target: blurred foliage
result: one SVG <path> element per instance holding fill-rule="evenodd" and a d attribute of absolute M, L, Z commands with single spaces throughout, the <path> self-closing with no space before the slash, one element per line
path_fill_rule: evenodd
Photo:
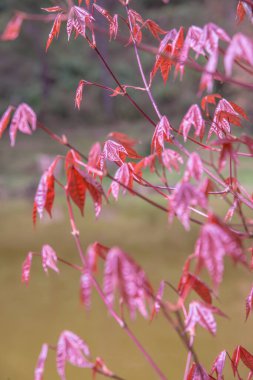
<path fill-rule="evenodd" d="M 45 45 L 52 23 L 25 22 L 18 40 L 10 42 L 0 42 L 0 49 L 1 56 L 0 65 L 1 78 L 0 93 L 0 113 L 4 110 L 9 103 L 16 104 L 24 101 L 30 104 L 39 114 L 40 120 L 50 123 L 53 119 L 55 127 L 66 125 L 98 124 L 126 120 L 134 120 L 140 116 L 123 97 L 112 98 L 102 90 L 90 87 L 84 89 L 84 98 L 81 111 L 77 112 L 74 108 L 74 101 L 75 91 L 80 79 L 99 82 L 112 87 L 116 87 L 109 75 L 102 66 L 98 59 L 82 38 L 74 39 L 68 44 L 64 25 L 61 31 L 59 41 L 54 41 L 47 54 L 45 52 Z M 151 18 L 160 23 L 162 27 L 168 30 L 181 25 L 187 27 L 193 24 L 201 26 L 207 22 L 215 22 L 231 32 L 235 31 L 236 25 L 234 21 L 236 1 L 225 1 L 171 0 L 169 5 L 164 5 L 161 0 L 142 0 L 137 2 L 133 0 L 131 4 L 146 18 Z M 163 112 L 169 115 L 172 122 L 178 123 L 191 103 L 200 101 L 197 96 L 198 82 L 199 75 L 187 69 L 184 80 L 174 79 L 173 74 L 165 87 L 158 73 L 153 85 L 153 92 Z M 109 43 L 106 36 L 101 34 L 97 36 L 98 45 L 123 84 L 142 85 L 132 48 L 122 46 L 116 41 Z M 52 5 L 49 0 L 36 1 L 32 0 L 1 0 L 0 7 L 0 30 L 2 31 L 15 10 L 27 11 L 33 13 L 43 13 L 40 8 Z M 247 94 L 243 96 L 238 89 L 222 85 L 215 89 L 223 92 L 225 96 L 232 96 L 234 101 L 238 101 L 239 96 L 243 107 L 249 105 Z M 131 91 L 133 96 L 141 106 L 153 116 L 147 96 L 142 92 Z M 145 70 L 148 77 L 154 63 L 155 57 L 146 53 L 141 53 Z M 122 12 L 118 2 L 108 0 L 102 4 L 113 12 Z M 150 37 L 145 40 L 153 46 L 157 46 L 157 41 Z M 121 26 L 121 35 L 126 36 L 127 31 Z M 102 26 L 107 27 L 106 23 L 101 19 Z"/>

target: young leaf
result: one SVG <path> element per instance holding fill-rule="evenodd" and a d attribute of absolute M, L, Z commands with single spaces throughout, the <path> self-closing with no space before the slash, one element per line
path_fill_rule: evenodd
<path fill-rule="evenodd" d="M 33 255 L 32 252 L 29 252 L 25 260 L 22 265 L 22 276 L 21 281 L 27 285 L 29 284 L 30 276 L 30 272 L 31 268 L 32 260 Z"/>
<path fill-rule="evenodd" d="M 69 40 L 73 30 L 73 28 L 77 35 L 79 34 L 83 36 L 84 38 L 86 35 L 86 27 L 91 27 L 92 23 L 94 19 L 91 14 L 84 9 L 77 6 L 73 6 L 70 11 L 68 16 L 67 25 L 67 30 L 68 40 Z"/>
<path fill-rule="evenodd" d="M 59 270 L 57 266 L 57 261 L 58 259 L 56 253 L 53 248 L 49 245 L 43 245 L 41 253 L 42 261 L 42 265 L 45 272 L 48 273 L 48 268 L 50 268 L 56 272 L 59 273 Z"/>
<path fill-rule="evenodd" d="M 110 161 L 116 162 L 122 165 L 128 155 L 126 148 L 121 144 L 117 143 L 112 140 L 107 140 L 104 144 L 103 152 L 101 156 L 101 169 L 103 168 L 104 164 L 104 160 L 107 159 Z"/>
<path fill-rule="evenodd" d="M 198 105 L 194 103 L 189 109 L 183 119 L 181 123 L 178 131 L 183 133 L 184 141 L 187 141 L 188 135 L 190 131 L 190 128 L 193 126 L 195 130 L 195 136 L 198 136 L 202 141 L 203 135 L 204 137 L 205 123 Z"/>
<path fill-rule="evenodd" d="M 8 125 L 10 121 L 12 112 L 13 112 L 14 108 L 13 106 L 9 106 L 5 112 L 0 120 L 0 138 L 1 138 L 3 133 L 8 126 Z"/>
<path fill-rule="evenodd" d="M 48 39 L 46 45 L 46 50 L 47 52 L 54 38 L 57 39 L 58 39 L 60 31 L 62 19 L 62 13 L 59 13 L 56 17 L 53 24 L 51 31 L 50 31 Z M 56 7 L 54 8 L 58 8 L 60 7 Z"/>
<path fill-rule="evenodd" d="M 222 380 L 224 379 L 223 372 L 224 369 L 227 352 L 224 350 L 218 355 L 213 364 L 211 371 L 211 375 L 215 372 L 217 376 L 217 380 Z"/>
<path fill-rule="evenodd" d="M 4 31 L 0 36 L 0 40 L 5 41 L 9 41 L 17 39 L 19 36 L 24 19 L 24 18 L 21 12 L 17 12 L 13 17 L 8 23 Z"/>
<path fill-rule="evenodd" d="M 38 359 L 35 370 L 34 375 L 34 380 L 43 380 L 43 376 L 44 372 L 45 364 L 47 358 L 48 350 L 48 346 L 47 344 L 43 344 Z"/>
<path fill-rule="evenodd" d="M 172 128 L 171 127 L 169 122 L 166 116 L 163 116 L 159 122 L 156 126 L 155 131 L 153 135 L 151 145 L 151 149 L 154 154 L 155 151 L 158 155 L 161 154 L 164 149 L 164 142 L 172 142 L 171 133 Z"/>
<path fill-rule="evenodd" d="M 16 136 L 18 130 L 23 133 L 28 135 L 32 134 L 32 132 L 36 130 L 37 122 L 37 118 L 35 113 L 31 108 L 30 106 L 25 103 L 21 103 L 17 108 L 14 114 L 11 122 L 9 131 L 11 144 L 12 148 L 15 144 Z"/>
<path fill-rule="evenodd" d="M 198 260 L 198 265 L 200 269 L 204 266 L 208 271 L 212 279 L 215 290 L 217 290 L 218 286 L 222 280 L 224 267 L 224 256 L 227 255 L 231 257 L 235 262 L 240 262 L 246 266 L 246 261 L 243 249 L 241 238 L 231 230 L 216 217 L 214 215 L 210 215 L 207 223 L 202 226 L 199 237 L 196 243 L 195 250 L 195 254 Z"/>
<path fill-rule="evenodd" d="M 208 104 L 216 104 L 216 99 L 220 99 L 221 97 L 221 95 L 219 94 L 211 94 L 207 95 L 202 98 L 201 105 L 202 110 L 205 111 L 205 112 L 208 118 L 210 116 L 208 108 Z"/>
<path fill-rule="evenodd" d="M 177 152 L 173 150 L 169 149 L 164 149 L 161 155 L 161 160 L 166 169 L 170 171 L 168 172 L 172 172 L 173 169 L 178 172 L 179 172 L 180 168 L 179 165 L 182 164 L 183 164 L 183 159 L 181 155 Z"/>
<path fill-rule="evenodd" d="M 129 309 L 131 318 L 134 318 L 137 310 L 147 319 L 148 315 L 146 308 L 146 301 L 150 302 L 151 298 L 152 288 L 144 272 L 135 261 L 119 248 L 113 246 L 109 251 L 106 257 L 104 273 L 104 285 L 103 287 L 106 298 L 109 305 L 113 306 L 115 295 L 115 291 L 118 290 L 122 302 Z"/>
<path fill-rule="evenodd" d="M 224 61 L 225 71 L 227 76 L 230 76 L 232 73 L 232 69 L 234 61 L 239 58 L 246 62 L 250 65 L 253 66 L 253 40 L 250 38 L 241 33 L 238 33 L 233 36 L 232 40 L 227 49 L 225 54 Z"/>
<path fill-rule="evenodd" d="M 198 153 L 193 152 L 189 157 L 187 164 L 186 169 L 184 176 L 185 181 L 189 181 L 192 177 L 193 178 L 197 181 L 200 181 L 201 178 L 203 173 L 203 164 L 201 159 Z"/>
<path fill-rule="evenodd" d="M 66 380 L 65 371 L 65 366 L 66 362 L 68 362 L 75 366 L 82 368 L 92 368 L 94 364 L 89 361 L 90 352 L 87 344 L 78 336 L 72 332 L 66 330 L 61 333 L 57 344 L 56 357 L 56 362 L 58 375 L 60 376 L 61 380 Z"/>
<path fill-rule="evenodd" d="M 210 377 L 202 366 L 198 365 L 197 365 L 194 363 L 193 363 L 189 372 L 186 380 L 209 380 L 214 379 Z"/>
<path fill-rule="evenodd" d="M 246 299 L 246 320 L 248 319 L 249 315 L 251 312 L 253 308 L 253 287 L 252 287 L 249 294 Z"/>
<path fill-rule="evenodd" d="M 116 172 L 114 177 L 116 181 L 112 181 L 112 182 L 108 191 L 108 194 L 112 193 L 113 197 L 117 200 L 118 200 L 120 185 L 117 181 L 117 180 L 124 185 L 131 189 L 132 189 L 133 185 L 133 170 L 130 168 L 128 163 L 124 163 Z M 126 192 L 126 188 L 122 187 L 123 189 L 123 194 L 127 193 Z"/>
<path fill-rule="evenodd" d="M 96 273 L 97 269 L 97 262 L 99 257 L 103 260 L 105 260 L 107 252 L 109 251 L 109 248 L 97 242 L 94 243 L 88 246 L 86 253 L 89 270 L 93 272 L 94 273 Z"/>
<path fill-rule="evenodd" d="M 81 276 L 80 281 L 80 298 L 83 305 L 85 306 L 86 310 L 90 310 L 91 306 L 91 295 L 93 283 L 92 282 L 92 278 L 90 273 L 88 270 L 84 270 L 84 272 Z"/>
<path fill-rule="evenodd" d="M 178 287 L 178 290 L 179 294 L 183 300 L 185 300 L 191 290 L 194 290 L 202 299 L 205 303 L 210 304 L 212 303 L 212 292 L 210 288 L 202 281 L 196 276 L 188 272 L 182 274 Z"/>
<path fill-rule="evenodd" d="M 207 206 L 207 200 L 204 194 L 199 191 L 198 189 L 188 182 L 181 182 L 183 183 L 178 183 L 172 195 L 168 196 L 169 202 L 169 221 L 172 222 L 176 214 L 186 230 L 190 230 L 190 225 L 189 221 L 190 215 L 190 206 L 199 206 L 205 209 Z"/>
<path fill-rule="evenodd" d="M 68 168 L 67 175 L 67 191 L 69 195 L 73 201 L 78 207 L 79 208 L 82 215 L 84 214 L 84 207 L 86 195 L 87 186 L 86 185 L 82 175 L 79 172 L 74 166 Z"/>

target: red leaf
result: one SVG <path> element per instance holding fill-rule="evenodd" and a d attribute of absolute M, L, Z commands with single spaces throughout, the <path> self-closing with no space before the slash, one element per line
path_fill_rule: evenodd
<path fill-rule="evenodd" d="M 246 320 L 248 319 L 249 315 L 251 312 L 253 308 L 253 287 L 252 287 L 249 294 L 246 299 Z"/>
<path fill-rule="evenodd" d="M 243 20 L 245 16 L 246 12 L 244 8 L 243 3 L 242 1 L 239 1 L 237 7 L 236 15 L 236 19 L 238 24 L 243 21 Z"/>
<path fill-rule="evenodd" d="M 134 168 L 134 172 L 139 175 L 139 174 L 143 174 L 140 172 L 148 167 L 149 167 L 151 172 L 153 173 L 155 170 L 155 161 L 157 156 L 155 152 L 154 154 L 147 156 L 141 160 L 136 164 Z"/>
<path fill-rule="evenodd" d="M 104 164 L 104 160 L 107 159 L 110 161 L 117 162 L 122 165 L 128 155 L 126 148 L 122 145 L 113 141 L 114 140 L 107 140 L 104 144 L 104 146 L 101 161 L 101 169 L 103 168 Z"/>
<path fill-rule="evenodd" d="M 47 358 L 48 350 L 48 346 L 47 344 L 43 344 L 37 362 L 34 375 L 34 380 L 43 380 L 44 370 L 45 366 L 45 362 Z"/>
<path fill-rule="evenodd" d="M 75 366 L 82 368 L 92 368 L 93 364 L 88 359 L 90 355 L 89 349 L 86 343 L 78 336 L 72 332 L 66 330 L 61 333 L 57 344 L 56 357 L 57 371 L 62 380 L 66 380 L 65 373 L 65 366 L 66 362 L 68 362 Z"/>
<path fill-rule="evenodd" d="M 50 31 L 46 46 L 46 51 L 47 51 L 51 44 L 54 38 L 57 39 L 58 39 L 60 31 L 62 19 L 62 15 L 61 13 L 57 15 L 54 21 L 51 31 Z M 56 7 L 54 8 L 59 8 L 57 7 Z"/>
<path fill-rule="evenodd" d="M 216 104 L 216 99 L 220 99 L 221 97 L 221 95 L 219 94 L 210 94 L 208 95 L 207 95 L 202 98 L 201 105 L 202 110 L 205 111 L 206 114 L 209 118 L 208 104 Z"/>
<path fill-rule="evenodd" d="M 8 23 L 3 33 L 1 34 L 0 39 L 0 40 L 5 41 L 15 40 L 15 39 L 19 37 L 20 32 L 24 19 L 21 13 L 17 12 L 14 16 Z"/>
<path fill-rule="evenodd" d="M 193 363 L 191 368 L 189 372 L 186 380 L 209 380 L 212 378 L 210 377 L 209 377 L 207 373 L 203 367 L 194 363 Z"/>
<path fill-rule="evenodd" d="M 82 215 L 83 215 L 84 211 L 84 207 L 87 187 L 83 177 L 74 166 L 68 168 L 67 175 L 67 190 L 69 195 L 73 201 L 79 208 Z"/>
<path fill-rule="evenodd" d="M 155 298 L 156 301 L 155 301 L 152 312 L 151 313 L 151 319 L 152 321 L 154 317 L 160 310 L 161 306 L 160 304 L 162 300 L 165 286 L 165 281 L 161 281 L 158 291 Z"/>
<path fill-rule="evenodd" d="M 243 108 L 238 105 L 235 103 L 231 101 L 229 101 L 230 105 L 233 107 L 234 111 L 241 115 L 244 119 L 249 120 L 246 113 Z"/>
<path fill-rule="evenodd" d="M 166 34 L 166 31 L 160 28 L 160 26 L 152 20 L 151 19 L 147 19 L 145 22 L 145 26 L 148 27 L 149 30 L 156 39 L 159 39 L 159 35 L 162 34 Z"/>
<path fill-rule="evenodd" d="M 57 263 L 58 259 L 56 253 L 53 248 L 49 245 L 43 245 L 41 253 L 42 261 L 42 265 L 45 272 L 48 273 L 48 268 L 50 268 L 56 272 L 59 273 L 59 268 L 58 270 Z"/>
<path fill-rule="evenodd" d="M 228 132 L 229 134 L 231 129 L 229 120 L 226 118 L 220 118 L 220 114 L 223 110 L 224 111 L 232 115 L 238 116 L 239 115 L 234 109 L 230 103 L 225 99 L 221 99 L 218 104 L 215 110 L 213 121 L 208 134 L 208 141 L 214 132 L 220 139 L 227 136 L 226 135 Z"/>
<path fill-rule="evenodd" d="M 83 98 L 83 89 L 84 87 L 88 82 L 84 80 L 81 80 L 78 85 L 76 92 L 75 99 L 75 107 L 79 109 L 80 110 L 81 103 Z"/>
<path fill-rule="evenodd" d="M 111 138 L 117 141 L 117 142 L 125 147 L 132 147 L 138 143 L 138 141 L 132 138 L 131 138 L 127 135 L 123 133 L 119 132 L 110 132 L 107 137 Z"/>
<path fill-rule="evenodd" d="M 172 142 L 171 133 L 172 128 L 171 127 L 169 122 L 165 115 L 164 115 L 156 126 L 155 131 L 152 138 L 151 147 L 152 152 L 156 152 L 158 155 L 161 154 L 164 149 L 164 142 Z"/>
<path fill-rule="evenodd" d="M 50 216 L 51 216 L 51 212 L 54 200 L 55 195 L 54 186 L 54 174 L 53 176 L 54 171 L 60 157 L 56 157 L 56 158 L 47 170 L 42 176 L 39 183 L 35 196 L 34 200 L 33 221 L 35 225 L 36 223 L 36 215 L 37 211 L 38 213 L 41 219 L 42 218 L 44 209 L 47 211 Z"/>
<path fill-rule="evenodd" d="M 40 9 L 47 11 L 45 12 L 53 13 L 57 12 L 61 12 L 64 10 L 59 6 L 52 6 L 54 7 L 42 8 Z"/>
<path fill-rule="evenodd" d="M 191 126 L 193 126 L 195 130 L 195 136 L 199 136 L 202 141 L 202 139 L 204 135 L 205 123 L 202 117 L 201 112 L 197 104 L 195 104 L 191 106 L 182 120 L 178 131 L 183 133 L 184 141 L 187 141 L 188 136 Z"/>
<path fill-rule="evenodd" d="M 32 260 L 33 255 L 32 252 L 29 252 L 25 260 L 22 265 L 22 282 L 26 284 L 27 285 L 29 284 L 30 276 L 30 272 L 31 268 Z"/>
<path fill-rule="evenodd" d="M 109 251 L 106 257 L 104 275 L 104 286 L 103 286 L 106 299 L 109 305 L 113 306 L 115 296 L 114 294 L 117 289 L 120 295 L 121 301 L 126 305 L 130 312 L 131 317 L 134 318 L 137 310 L 145 317 L 148 316 L 146 308 L 146 301 L 151 301 L 151 296 L 152 288 L 144 272 L 135 261 L 120 249 L 116 247 L 112 247 Z"/>
<path fill-rule="evenodd" d="M 88 166 L 93 167 L 91 168 L 99 169 L 100 167 L 101 148 L 101 146 L 99 142 L 96 142 L 91 148 L 89 152 L 88 159 Z"/>
<path fill-rule="evenodd" d="M 11 115 L 14 109 L 14 107 L 13 106 L 9 106 L 3 115 L 0 121 L 0 138 L 1 138 L 3 133 L 8 126 L 10 119 L 11 119 Z"/>
<path fill-rule="evenodd" d="M 233 353 L 231 364 L 233 369 L 234 375 L 236 374 L 240 360 L 242 360 L 242 361 L 247 368 L 251 370 L 249 371 L 253 371 L 253 355 L 252 355 L 243 347 L 239 345 L 240 346 L 237 346 Z"/>
<path fill-rule="evenodd" d="M 31 132 L 36 130 L 37 122 L 37 118 L 35 113 L 31 108 L 30 106 L 25 103 L 21 103 L 17 108 L 13 116 L 10 126 L 9 132 L 10 136 L 11 146 L 15 146 L 16 135 L 18 130 L 23 133 L 29 135 L 33 133 Z"/>
<path fill-rule="evenodd" d="M 211 305 L 212 301 L 211 289 L 202 281 L 199 278 L 188 272 L 189 273 L 183 273 L 178 288 L 179 295 L 181 296 L 183 300 L 185 300 L 192 288 L 200 297 L 201 297 L 203 301 Z"/>

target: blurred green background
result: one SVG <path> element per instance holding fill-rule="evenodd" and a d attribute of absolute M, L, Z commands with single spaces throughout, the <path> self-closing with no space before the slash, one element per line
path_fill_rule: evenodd
<path fill-rule="evenodd" d="M 33 378 L 33 371 L 42 342 L 55 344 L 62 329 L 69 329 L 83 337 L 90 346 L 93 357 L 102 356 L 110 368 L 127 379 L 151 380 L 156 378 L 141 355 L 108 315 L 99 299 L 94 294 L 92 310 L 88 315 L 79 303 L 79 279 L 74 271 L 61 266 L 60 276 L 50 273 L 48 277 L 43 273 L 39 259 L 34 259 L 30 287 L 26 288 L 20 284 L 21 266 L 28 251 L 39 251 L 44 243 L 52 244 L 59 256 L 78 264 L 78 258 L 67 220 L 64 200 L 59 191 L 54 209 L 52 221 L 46 218 L 33 229 L 31 216 L 33 198 L 43 168 L 49 157 L 66 152 L 38 130 L 32 137 L 18 135 L 16 148 L 10 149 L 7 134 L 0 142 L 0 290 L 1 311 L 0 316 L 0 380 L 27 380 Z M 45 125 L 60 134 L 64 134 L 85 153 L 94 141 L 103 141 L 109 132 L 115 130 L 127 133 L 141 141 L 138 151 L 143 154 L 148 154 L 152 130 L 123 97 L 112 98 L 96 88 L 85 88 L 84 98 L 80 112 L 74 109 L 74 94 L 80 78 L 116 87 L 86 43 L 80 37 L 69 44 L 63 27 L 58 41 L 54 41 L 46 55 L 45 44 L 51 25 L 28 22 L 23 25 L 20 37 L 16 42 L 0 43 L 0 109 L 1 115 L 10 103 L 15 105 L 25 101 L 34 108 Z M 176 285 L 179 279 L 181 268 L 187 256 L 193 251 L 198 229 L 193 227 L 190 233 L 186 233 L 177 223 L 169 228 L 166 216 L 135 198 L 127 196 L 116 204 L 105 205 L 101 217 L 95 222 L 92 207 L 88 201 L 85 219 L 77 217 L 84 247 L 96 240 L 108 246 L 119 245 L 133 256 L 144 268 L 157 288 L 161 279 L 167 279 Z M 209 370 L 216 355 L 225 348 L 231 351 L 238 344 L 242 344 L 252 352 L 252 321 L 244 322 L 244 300 L 250 290 L 251 275 L 227 262 L 224 282 L 217 305 L 230 316 L 229 320 L 218 319 L 218 332 L 216 340 L 199 329 L 196 344 L 200 358 Z M 208 22 L 215 22 L 231 33 L 241 30 L 251 35 L 252 27 L 248 21 L 237 27 L 234 21 L 237 1 L 189 1 L 172 0 L 166 7 L 160 0 L 139 0 L 131 3 L 144 17 L 156 20 L 166 29 L 194 24 L 201 26 Z M 142 342 L 167 374 L 169 379 L 182 379 L 186 355 L 175 333 L 159 316 L 152 324 L 139 318 L 130 324 Z M 158 73 L 154 83 L 153 92 L 162 110 L 176 127 L 191 104 L 200 100 L 196 95 L 200 76 L 187 69 L 184 80 L 173 80 L 173 75 L 165 87 Z M 97 35 L 98 43 L 122 83 L 142 86 L 134 60 L 133 50 L 129 47 L 124 48 L 117 42 L 108 43 L 103 36 Z M 41 13 L 40 7 L 50 6 L 50 1 L 14 0 L 0 0 L 0 30 L 2 31 L 15 9 Z M 215 89 L 231 100 L 246 108 L 252 121 L 252 94 L 225 84 L 218 84 Z M 85 370 L 74 369 L 67 366 L 67 378 L 72 380 L 89 379 L 91 375 Z M 242 161 L 241 177 L 247 188 L 252 185 L 250 161 Z M 53 352 L 46 365 L 45 380 L 57 379 Z M 155 117 L 146 96 L 132 92 L 133 96 L 151 117 Z M 154 57 L 145 53 L 141 53 L 145 69 L 148 74 L 154 63 Z M 117 0 L 99 3 L 115 12 L 121 12 Z M 236 77 L 247 80 L 241 72 L 235 72 Z M 149 42 L 156 47 L 157 42 L 151 38 Z M 174 184 L 176 178 L 173 174 L 169 179 Z"/>

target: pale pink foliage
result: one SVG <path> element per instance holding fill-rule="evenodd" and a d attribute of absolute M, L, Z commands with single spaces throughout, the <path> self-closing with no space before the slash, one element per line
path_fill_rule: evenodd
<path fill-rule="evenodd" d="M 207 269 L 212 279 L 215 291 L 222 280 L 224 268 L 224 256 L 227 255 L 231 257 L 235 262 L 240 262 L 245 264 L 245 256 L 243 252 L 243 248 L 241 238 L 215 217 L 214 216 L 210 216 L 208 221 L 202 226 L 199 237 L 196 243 L 195 250 L 195 254 L 198 260 L 198 264 L 200 268 L 203 266 Z"/>
<path fill-rule="evenodd" d="M 201 178 L 203 173 L 203 164 L 201 159 L 198 153 L 192 152 L 194 153 L 190 154 L 187 164 L 184 176 L 185 181 L 189 181 L 191 179 L 189 178 L 193 178 L 197 181 L 200 181 Z"/>
<path fill-rule="evenodd" d="M 92 278 L 91 274 L 89 270 L 85 269 L 83 273 L 80 278 L 80 295 L 81 301 L 87 310 L 89 310 L 91 306 L 91 295 L 93 282 L 92 284 Z"/>
<path fill-rule="evenodd" d="M 253 39 L 248 37 L 241 33 L 238 33 L 233 36 L 232 40 L 227 49 L 225 55 L 224 60 L 225 72 L 226 70 L 226 75 L 230 76 L 232 74 L 232 70 L 233 64 L 236 59 L 242 59 L 250 65 L 253 66 Z"/>
<path fill-rule="evenodd" d="M 148 317 L 146 306 L 146 301 L 151 301 L 151 295 L 152 289 L 144 271 L 137 263 L 118 247 L 112 247 L 109 251 L 106 257 L 104 273 L 104 291 L 107 303 L 112 307 L 115 299 L 115 291 L 118 290 L 120 295 L 121 302 L 126 305 L 130 312 L 131 317 L 134 318 L 137 310 L 146 318 Z"/>
<path fill-rule="evenodd" d="M 57 344 L 56 363 L 57 367 L 57 371 L 61 379 L 62 380 L 66 380 L 65 371 L 65 366 L 67 362 L 75 366 L 82 368 L 92 368 L 93 366 L 89 359 L 90 353 L 89 348 L 85 342 L 78 336 L 70 331 L 66 330 L 61 333 Z"/>
<path fill-rule="evenodd" d="M 195 326 L 198 324 L 205 329 L 209 331 L 212 335 L 216 335 L 216 328 L 217 328 L 215 319 L 213 313 L 217 311 L 216 310 L 215 308 L 209 305 L 206 305 L 202 303 L 197 301 L 192 301 L 189 306 L 189 310 L 185 321 L 185 330 L 191 333 L 191 334 L 195 334 Z"/>
<path fill-rule="evenodd" d="M 191 213 L 190 206 L 199 206 L 203 208 L 207 208 L 207 200 L 204 193 L 200 192 L 199 189 L 194 186 L 188 182 L 181 182 L 183 183 L 178 183 L 172 195 L 168 196 L 169 202 L 169 221 L 172 222 L 174 218 L 174 215 L 178 215 L 177 216 L 183 225 L 186 230 L 190 230 L 190 211 Z"/>
<path fill-rule="evenodd" d="M 116 172 L 114 178 L 120 182 L 121 183 L 130 188 L 132 187 L 133 177 L 132 171 L 129 167 L 129 163 L 124 163 Z M 118 198 L 120 188 L 120 184 L 116 181 L 112 181 L 108 192 L 112 194 L 116 201 Z M 123 191 L 123 194 L 127 193 L 126 192 L 126 188 L 122 187 Z"/>
<path fill-rule="evenodd" d="M 199 106 L 197 104 L 193 104 L 189 109 L 182 120 L 178 131 L 183 133 L 184 141 L 187 141 L 188 135 L 192 126 L 194 127 L 195 131 L 195 136 L 199 136 L 201 140 L 203 138 L 205 126 L 205 123 L 200 110 Z"/>
<path fill-rule="evenodd" d="M 29 252 L 24 261 L 22 265 L 22 276 L 21 280 L 27 285 L 29 284 L 30 276 L 30 272 L 31 268 L 32 260 L 33 255 L 32 252 Z"/>
<path fill-rule="evenodd" d="M 30 106 L 25 103 L 21 103 L 17 108 L 13 116 L 10 126 L 9 132 L 11 144 L 11 147 L 15 145 L 17 131 L 19 130 L 21 132 L 28 135 L 32 134 L 32 132 L 36 130 L 37 122 L 37 117 L 35 113 Z"/>
<path fill-rule="evenodd" d="M 104 143 L 103 152 L 101 153 L 100 162 L 100 166 L 101 170 L 103 170 L 104 164 L 104 160 L 106 159 L 113 162 L 116 162 L 122 165 L 128 153 L 125 147 L 122 145 L 112 140 L 108 140 Z"/>
<path fill-rule="evenodd" d="M 225 364 L 226 356 L 227 354 L 225 350 L 223 350 L 216 358 L 213 364 L 211 371 L 211 375 L 216 372 L 217 380 L 222 380 L 224 379 L 223 374 L 223 372 Z"/>
<path fill-rule="evenodd" d="M 181 155 L 177 152 L 171 149 L 164 149 L 161 155 L 161 159 L 163 164 L 165 167 L 165 168 L 169 170 L 169 172 L 172 172 L 173 169 L 178 172 L 180 169 L 179 165 L 181 164 L 182 166 L 183 162 L 183 159 Z"/>
<path fill-rule="evenodd" d="M 59 270 L 57 266 L 57 261 L 58 259 L 56 253 L 52 247 L 50 245 L 46 244 L 47 245 L 43 245 L 41 253 L 42 261 L 42 265 L 45 272 L 48 273 L 48 268 L 50 268 L 56 272 L 59 273 Z"/>
<path fill-rule="evenodd" d="M 48 352 L 48 346 L 47 344 L 43 344 L 37 362 L 34 374 L 34 380 L 43 380 L 44 369 L 45 367 L 45 362 L 47 358 Z"/>
<path fill-rule="evenodd" d="M 253 307 L 253 285 L 252 287 L 249 294 L 248 295 L 246 299 L 246 319 L 248 319 L 249 315 L 252 311 Z"/>

